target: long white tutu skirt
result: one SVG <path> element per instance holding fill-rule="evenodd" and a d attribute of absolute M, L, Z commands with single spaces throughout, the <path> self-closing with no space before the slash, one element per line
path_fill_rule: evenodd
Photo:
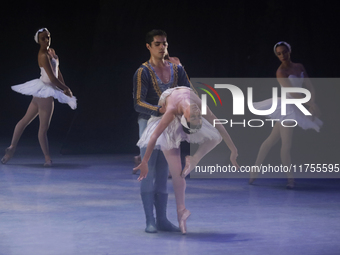
<path fill-rule="evenodd" d="M 61 103 L 68 104 L 72 109 L 76 109 L 77 107 L 77 101 L 76 97 L 72 96 L 72 98 L 64 94 L 63 91 L 55 87 L 53 84 L 45 83 L 39 79 L 35 79 L 25 83 L 17 85 L 11 86 L 12 90 L 25 95 L 30 95 L 41 98 L 53 97 L 56 99 Z"/>
<path fill-rule="evenodd" d="M 321 127 L 322 127 L 323 123 L 321 120 L 316 117 L 314 117 L 314 121 L 312 117 L 313 116 L 307 116 L 302 113 L 300 109 L 295 106 L 296 105 L 288 104 L 286 106 L 286 115 L 281 115 L 281 100 L 282 99 L 278 98 L 278 104 L 276 110 L 271 114 L 268 116 L 272 119 L 275 119 L 281 121 L 291 119 L 296 120 L 298 125 L 299 126 L 304 129 L 315 129 L 318 133 Z M 272 99 L 268 99 L 263 101 L 253 103 L 254 108 L 260 110 L 265 110 L 269 109 L 272 105 Z"/>
<path fill-rule="evenodd" d="M 178 117 L 176 117 L 163 132 L 159 137 L 156 142 L 155 149 L 168 150 L 175 148 L 179 148 L 181 142 L 186 141 L 190 143 L 194 143 L 201 144 L 209 140 L 218 140 L 220 143 L 223 139 L 217 129 L 212 126 L 206 119 L 202 118 L 202 125 L 201 129 L 197 132 L 193 134 L 187 134 L 183 131 L 182 126 Z M 162 117 L 151 117 L 148 122 L 147 126 L 137 144 L 140 148 L 147 147 L 150 137 L 159 123 Z"/>

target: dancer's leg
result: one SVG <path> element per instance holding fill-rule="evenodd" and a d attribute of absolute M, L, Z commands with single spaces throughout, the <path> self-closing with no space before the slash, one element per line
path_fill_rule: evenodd
<path fill-rule="evenodd" d="M 185 195 L 186 183 L 185 179 L 181 177 L 182 167 L 180 155 L 180 149 L 163 150 L 163 152 L 166 159 L 168 163 L 170 172 L 172 176 L 172 181 L 176 200 L 177 212 L 179 224 L 180 229 L 183 234 L 186 234 L 186 220 L 191 215 L 190 211 L 185 208 Z"/>
<path fill-rule="evenodd" d="M 155 175 L 156 167 L 155 169 L 157 157 L 159 151 L 158 150 L 154 150 L 149 160 L 148 164 L 148 168 L 149 170 L 147 176 L 141 182 L 141 196 L 146 219 L 146 225 L 145 232 L 150 233 L 155 233 L 157 232 L 156 223 L 153 211 L 154 211 L 154 203 L 155 199 L 154 184 Z M 146 148 L 142 148 L 140 149 L 142 158 L 143 158 L 145 154 Z"/>
<path fill-rule="evenodd" d="M 147 125 L 147 122 L 148 120 L 141 118 L 139 120 L 138 118 L 139 132 L 139 137 L 140 139 Z M 134 157 L 135 167 L 137 167 L 141 162 L 141 152 L 139 155 Z M 132 170 L 132 174 L 138 174 L 136 173 L 140 170 L 136 169 L 138 170 Z"/>
<path fill-rule="evenodd" d="M 260 147 L 256 160 L 254 169 L 262 164 L 267 155 L 272 147 L 279 141 L 280 137 L 280 130 L 281 124 L 278 122 L 276 122 L 272 130 L 270 135 L 267 138 L 262 144 Z M 256 178 L 258 174 L 258 172 L 252 172 L 251 171 L 250 176 L 249 184 L 252 184 Z"/>
<path fill-rule="evenodd" d="M 154 150 L 152 153 L 150 158 L 148 162 L 148 173 L 146 177 L 141 182 L 141 193 L 144 192 L 155 192 L 154 182 L 156 173 L 156 166 L 159 150 Z M 141 155 L 142 160 L 145 154 L 146 148 L 141 148 L 140 150 L 141 154 Z"/>
<path fill-rule="evenodd" d="M 167 188 L 168 176 L 169 170 L 168 163 L 162 151 L 158 150 L 157 149 L 157 153 L 158 153 L 155 167 L 156 171 L 155 172 L 155 179 L 154 188 L 156 193 L 167 193 Z"/>
<path fill-rule="evenodd" d="M 291 154 L 290 154 L 292 143 L 293 132 L 294 128 L 292 127 L 286 127 L 280 126 L 280 130 L 281 140 L 282 142 L 280 155 L 283 166 L 290 166 L 291 164 Z M 287 176 L 288 180 L 287 188 L 292 188 L 294 187 L 294 183 L 293 174 L 289 172 L 287 172 Z"/>
<path fill-rule="evenodd" d="M 8 162 L 9 160 L 13 155 L 15 151 L 20 138 L 25 129 L 35 118 L 38 114 L 38 105 L 34 102 L 33 98 L 23 118 L 19 121 L 15 127 L 12 138 L 11 145 L 6 149 L 6 153 L 4 157 L 2 158 L 1 162 L 4 164 Z"/>
<path fill-rule="evenodd" d="M 182 177 L 184 177 L 188 175 L 195 167 L 203 157 L 219 144 L 221 141 L 221 139 L 217 139 L 219 140 L 210 140 L 206 141 L 199 145 L 198 149 L 197 150 L 193 156 L 186 156 L 186 164 L 182 172 Z"/>
<path fill-rule="evenodd" d="M 33 100 L 37 103 L 39 111 L 39 120 L 40 122 L 38 136 L 39 142 L 43 153 L 45 157 L 45 166 L 49 166 L 52 164 L 49 151 L 49 147 L 47 135 L 47 131 L 48 131 L 53 112 L 54 106 L 54 102 L 52 97 L 46 98 L 36 98 L 36 96 Z"/>
<path fill-rule="evenodd" d="M 179 232 L 181 230 L 174 225 L 168 220 L 166 215 L 168 198 L 167 186 L 168 176 L 168 164 L 166 159 L 162 151 L 157 151 L 158 155 L 156 163 L 155 180 L 154 186 L 155 190 L 155 201 L 156 217 L 156 221 L 157 229 L 163 231 L 175 232 Z"/>
<path fill-rule="evenodd" d="M 163 152 L 166 159 L 168 163 L 170 174 L 171 172 L 175 196 L 176 200 L 177 210 L 179 211 L 184 209 L 185 207 L 185 195 L 186 183 L 185 179 L 181 177 L 182 166 L 181 162 L 180 153 L 180 149 L 173 148 L 175 149 L 168 150 L 164 150 Z"/>

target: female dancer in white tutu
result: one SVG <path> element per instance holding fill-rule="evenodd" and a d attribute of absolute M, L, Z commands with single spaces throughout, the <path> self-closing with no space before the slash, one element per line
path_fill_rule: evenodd
<path fill-rule="evenodd" d="M 292 143 L 293 129 L 292 127 L 285 127 L 280 124 L 281 120 L 286 120 L 285 125 L 289 125 L 288 120 L 291 119 L 296 120 L 299 126 L 304 129 L 313 129 L 318 132 L 323 123 L 316 117 L 320 115 L 320 111 L 315 102 L 315 91 L 313 86 L 309 79 L 306 71 L 303 65 L 299 63 L 293 63 L 290 58 L 291 46 L 287 43 L 282 41 L 275 44 L 274 49 L 275 54 L 281 62 L 276 74 L 277 79 L 281 86 L 286 87 L 300 87 L 304 84 L 311 94 L 311 100 L 306 104 L 313 116 L 306 116 L 294 105 L 287 105 L 287 115 L 281 115 L 280 99 L 278 102 L 278 106 L 274 113 L 270 114 L 270 118 L 279 120 L 275 124 L 271 133 L 261 146 L 254 166 L 260 166 L 264 160 L 271 148 L 281 139 L 282 144 L 280 153 L 282 164 L 285 166 L 290 166 L 291 162 L 291 157 L 290 152 Z M 254 108 L 261 110 L 270 109 L 273 100 L 269 99 L 261 102 L 254 103 Z M 294 179 L 292 173 L 288 173 L 288 182 L 286 187 L 290 189 L 294 188 Z M 256 178 L 258 173 L 252 173 L 248 184 L 252 184 Z M 289 97 L 299 98 L 302 96 L 298 93 L 290 93 Z"/>
<path fill-rule="evenodd" d="M 38 137 L 41 148 L 45 157 L 45 162 L 44 166 L 52 166 L 52 161 L 50 155 L 47 134 L 54 107 L 54 98 L 56 98 L 59 102 L 68 104 L 73 110 L 77 107 L 76 99 L 72 94 L 70 87 L 66 86 L 61 73 L 58 67 L 59 62 L 58 57 L 55 52 L 50 46 L 51 41 L 49 32 L 46 28 L 42 28 L 35 33 L 34 40 L 41 46 L 38 55 L 38 63 L 41 70 L 41 75 L 40 79 L 36 79 L 16 86 L 12 86 L 12 89 L 17 92 L 26 95 L 32 95 L 33 97 L 25 115 L 17 124 L 15 128 L 10 146 L 6 150 L 6 155 L 0 160 L 3 164 L 7 163 L 13 155 L 16 149 L 19 140 L 22 134 L 25 129 L 38 114 L 39 116 L 40 125 L 39 128 Z"/>
<path fill-rule="evenodd" d="M 162 150 L 168 163 L 172 178 L 176 201 L 179 226 L 184 235 L 186 232 L 186 219 L 190 216 L 190 212 L 185 207 L 185 189 L 186 187 L 185 176 L 189 174 L 203 157 L 217 145 L 223 139 L 231 151 L 230 159 L 233 165 L 239 167 L 236 160 L 238 155 L 237 150 L 233 142 L 228 133 L 222 125 L 217 125 L 215 129 L 212 124 L 216 118 L 208 107 L 207 114 L 202 117 L 200 111 L 201 103 L 201 99 L 195 94 L 193 90 L 187 87 L 175 87 L 167 90 L 163 92 L 159 100 L 160 112 L 164 114 L 160 117 L 151 117 L 145 130 L 141 138 L 137 144 L 140 148 L 147 147 L 145 155 L 140 165 L 135 168 L 141 170 L 139 181 L 146 177 L 148 170 L 148 161 L 154 148 Z M 194 155 L 186 157 L 186 166 L 182 169 L 179 146 L 180 142 L 185 140 L 191 143 L 198 143 L 199 147 Z"/>

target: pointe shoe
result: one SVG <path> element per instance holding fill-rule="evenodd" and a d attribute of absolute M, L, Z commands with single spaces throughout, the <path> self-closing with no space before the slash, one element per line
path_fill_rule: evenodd
<path fill-rule="evenodd" d="M 186 156 L 185 159 L 186 163 L 184 168 L 183 169 L 181 173 L 181 175 L 184 179 L 191 171 L 191 167 L 190 162 L 191 162 L 191 158 L 190 156 Z"/>
<path fill-rule="evenodd" d="M 4 164 L 5 164 L 13 157 L 15 150 L 16 149 L 12 148 L 8 147 L 9 148 L 6 148 L 4 157 L 1 159 L 1 163 Z"/>
<path fill-rule="evenodd" d="M 287 179 L 288 181 L 286 187 L 288 189 L 294 189 L 295 183 L 295 182 L 293 178 L 289 178 Z"/>
<path fill-rule="evenodd" d="M 255 180 L 257 179 L 258 173 L 251 172 L 250 174 L 250 178 L 248 182 L 249 185 L 252 185 Z"/>
<path fill-rule="evenodd" d="M 186 221 L 191 214 L 192 213 L 188 210 L 187 209 L 183 209 L 181 213 L 178 212 L 178 217 L 179 227 L 183 235 L 185 235 L 187 232 Z"/>
<path fill-rule="evenodd" d="M 45 162 L 43 166 L 46 167 L 51 167 L 52 165 L 52 160 L 49 160 L 45 161 Z"/>
<path fill-rule="evenodd" d="M 256 179 L 257 178 L 250 178 L 248 182 L 249 185 L 252 185 L 253 183 Z"/>

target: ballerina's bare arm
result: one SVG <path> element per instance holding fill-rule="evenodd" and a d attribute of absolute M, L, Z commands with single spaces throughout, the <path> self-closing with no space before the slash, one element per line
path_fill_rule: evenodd
<path fill-rule="evenodd" d="M 286 72 L 281 70 L 282 69 L 278 69 L 276 73 L 276 76 L 279 83 L 282 87 L 293 87 L 291 83 L 288 78 L 289 77 L 287 73 Z M 304 96 L 300 93 L 289 93 L 292 97 L 297 98 L 303 98 Z"/>
<path fill-rule="evenodd" d="M 314 119 L 314 115 L 315 116 L 319 117 L 321 114 L 321 112 L 319 108 L 315 102 L 315 98 L 316 96 L 314 87 L 303 65 L 301 64 L 299 64 L 302 70 L 303 70 L 304 76 L 305 80 L 304 78 L 305 87 L 309 90 L 311 94 L 311 98 L 309 102 L 305 103 L 310 107 L 309 109 L 313 116 Z"/>
<path fill-rule="evenodd" d="M 318 116 L 322 115 L 318 107 L 315 103 L 315 93 L 314 88 L 310 81 L 307 73 L 302 64 L 296 64 L 297 67 L 304 73 L 305 81 L 306 88 L 311 92 L 311 100 L 305 104 L 311 108 L 309 109 L 312 114 L 314 120 L 314 116 Z M 277 74 L 276 72 L 278 82 L 279 82 L 281 86 L 286 87 L 293 87 L 288 78 L 288 75 L 283 71 L 279 69 L 278 68 Z M 302 94 L 298 93 L 290 93 L 291 96 L 295 98 L 301 98 L 305 97 Z"/>
<path fill-rule="evenodd" d="M 51 64 L 47 54 L 39 54 L 38 58 L 39 66 L 43 67 L 52 83 L 53 84 L 59 88 L 63 90 L 66 95 L 72 97 L 72 93 L 68 86 L 67 86 L 62 82 L 58 79 L 57 79 L 52 70 Z"/>
<path fill-rule="evenodd" d="M 150 137 L 145 154 L 140 165 L 133 169 L 135 170 L 140 169 L 141 171 L 140 175 L 138 179 L 140 181 L 146 177 L 148 172 L 148 162 L 149 160 L 158 138 L 173 120 L 175 118 L 175 114 L 174 113 L 176 109 L 167 108 L 159 123 Z"/>
<path fill-rule="evenodd" d="M 218 130 L 222 137 L 224 141 L 230 150 L 231 152 L 230 159 L 233 165 L 239 168 L 240 168 L 236 160 L 238 156 L 238 152 L 236 147 L 227 131 L 222 124 L 218 124 L 214 127 Z M 203 116 L 211 125 L 214 125 L 214 119 L 218 119 L 217 118 L 212 112 L 208 106 L 207 108 L 207 114 Z"/>

